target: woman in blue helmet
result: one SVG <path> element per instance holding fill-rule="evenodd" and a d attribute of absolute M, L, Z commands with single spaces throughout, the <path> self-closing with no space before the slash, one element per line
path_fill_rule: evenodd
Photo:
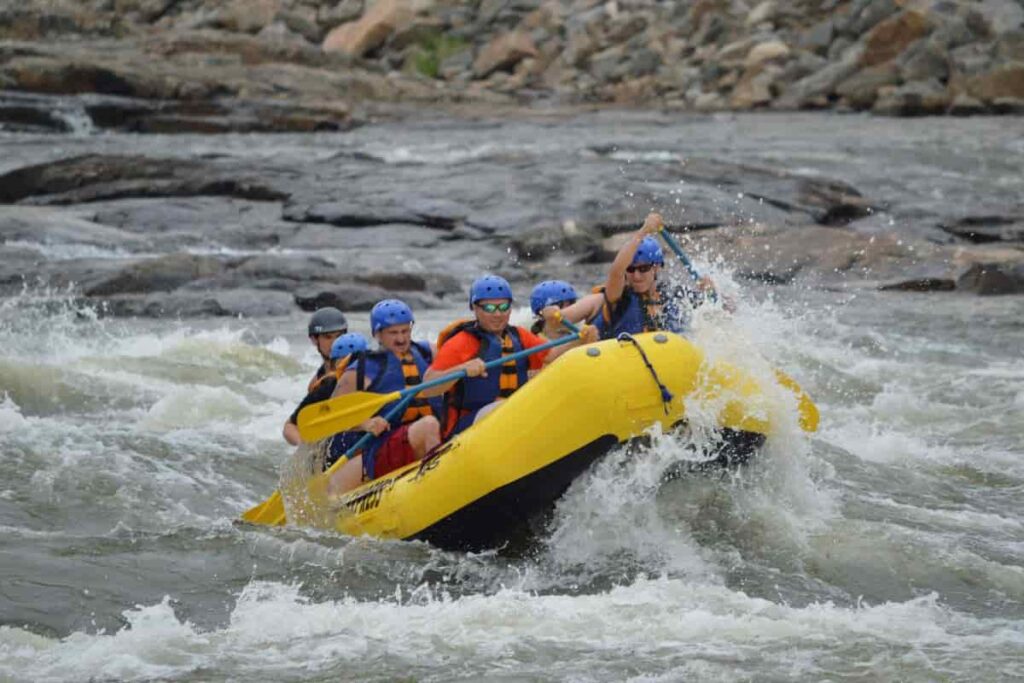
<path fill-rule="evenodd" d="M 325 361 L 324 372 L 310 384 L 307 394 L 285 423 L 282 434 L 290 445 L 298 445 L 301 441 L 297 425 L 297 416 L 300 410 L 308 405 L 325 400 L 331 397 L 347 365 L 351 363 L 353 358 L 365 352 L 368 347 L 366 339 L 359 333 L 345 333 L 335 338 Z"/>
<path fill-rule="evenodd" d="M 342 492 L 356 485 L 362 480 L 371 480 L 419 459 L 440 443 L 439 401 L 417 396 L 392 424 L 383 417 L 395 404 L 385 405 L 378 413 L 332 443 L 332 457 L 328 462 L 328 466 L 367 431 L 378 437 L 358 456 L 341 468 L 331 486 L 333 492 Z M 410 307 L 395 298 L 378 302 L 370 312 L 371 330 L 379 345 L 379 350 L 365 353 L 349 364 L 337 384 L 335 396 L 360 390 L 387 394 L 421 384 L 434 355 L 434 350 L 428 342 L 414 341 L 411 336 L 414 317 Z"/>
<path fill-rule="evenodd" d="M 610 268 L 605 285 L 597 289 L 601 296 L 596 300 L 580 301 L 562 313 L 570 320 L 590 319 L 600 332 L 602 339 L 614 338 L 623 333 L 633 334 L 659 329 L 663 329 L 679 333 L 685 330 L 688 321 L 683 300 L 695 301 L 697 293 L 684 288 L 672 292 L 656 279 L 664 261 L 664 254 L 655 236 L 663 227 L 662 217 L 656 213 L 650 213 L 641 227 L 619 250 Z M 713 286 L 707 277 L 697 284 L 701 290 Z"/>
<path fill-rule="evenodd" d="M 437 355 L 425 378 L 427 382 L 444 374 L 464 370 L 467 378 L 429 390 L 431 395 L 445 393 L 445 439 L 454 436 L 485 416 L 511 395 L 529 379 L 531 371 L 539 370 L 569 348 L 585 341 L 591 341 L 597 336 L 591 328 L 579 342 L 550 349 L 503 365 L 500 370 L 485 371 L 485 363 L 543 344 L 546 340 L 527 329 L 509 324 L 513 297 L 509 283 L 503 278 L 493 275 L 485 275 L 474 282 L 470 291 L 470 306 L 475 318 L 455 322 L 439 335 Z M 556 308 L 547 306 L 546 320 L 552 325 L 557 321 Z"/>

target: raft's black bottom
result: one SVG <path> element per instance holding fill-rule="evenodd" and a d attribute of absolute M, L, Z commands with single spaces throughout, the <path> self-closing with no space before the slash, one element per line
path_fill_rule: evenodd
<path fill-rule="evenodd" d="M 423 540 L 443 549 L 475 551 L 505 546 L 532 533 L 532 521 L 548 512 L 573 481 L 601 457 L 618 444 L 616 437 L 606 435 L 547 466 L 488 494 L 418 533 L 409 540 Z M 722 434 L 723 444 L 716 459 L 688 464 L 696 471 L 733 467 L 747 462 L 754 451 L 765 442 L 764 435 L 725 429 Z"/>

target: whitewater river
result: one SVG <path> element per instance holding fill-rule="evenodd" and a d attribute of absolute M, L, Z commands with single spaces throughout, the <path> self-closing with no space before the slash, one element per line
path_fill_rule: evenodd
<path fill-rule="evenodd" d="M 443 552 L 421 543 L 385 542 L 293 528 L 267 529 L 237 525 L 237 516 L 272 492 L 287 451 L 278 433 L 317 362 L 303 333 L 305 314 L 253 320 L 106 320 L 59 292 L 29 291 L 0 303 L 0 680 L 571 680 L 575 681 L 778 680 L 1014 680 L 1024 676 L 1024 298 L 755 286 L 731 280 L 725 263 L 715 273 L 742 301 L 735 317 L 699 316 L 694 337 L 717 354 L 759 372 L 772 365 L 788 370 L 816 400 L 822 414 L 821 432 L 808 437 L 785 424 L 755 463 L 735 476 L 662 480 L 662 472 L 703 444 L 659 437 L 647 452 L 613 454 L 576 482 L 559 504 L 548 531 L 527 554 Z M 417 334 L 429 336 L 461 309 L 421 314 Z M 798 142 L 781 140 L 772 154 L 783 156 Z M 354 327 L 365 330 L 366 316 L 353 315 Z"/>

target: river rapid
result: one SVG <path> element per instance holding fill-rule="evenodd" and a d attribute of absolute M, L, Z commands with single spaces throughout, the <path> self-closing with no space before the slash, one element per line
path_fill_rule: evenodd
<path fill-rule="evenodd" d="M 318 361 L 303 334 L 307 314 L 244 319 L 108 319 L 62 290 L 34 287 L 0 301 L 0 677 L 11 680 L 723 680 L 1012 680 L 1024 677 L 1024 298 L 882 292 L 864 288 L 759 285 L 735 279 L 725 261 L 700 260 L 740 302 L 737 314 L 699 313 L 692 336 L 710 352 L 764 376 L 773 365 L 791 373 L 814 398 L 823 416 L 818 434 L 800 434 L 791 411 L 755 463 L 731 476 L 662 477 L 681 459 L 699 457 L 708 440 L 655 435 L 650 449 L 614 452 L 578 480 L 559 503 L 547 531 L 527 551 L 469 554 L 296 528 L 266 529 L 236 524 L 239 513 L 271 494 L 288 451 L 278 434 Z M 979 194 L 1003 201 L 1021 188 L 1007 185 L 1014 166 L 996 153 L 1024 155 L 1018 139 L 992 120 L 938 122 L 944 133 L 916 132 L 934 145 L 893 150 L 888 169 L 869 169 L 870 152 L 898 138 L 898 127 L 859 119 L 847 119 L 852 133 L 838 140 L 844 118 L 811 116 L 788 125 L 781 117 L 701 119 L 728 155 L 835 174 L 846 167 L 877 196 L 913 190 L 919 204 L 948 205 Z M 23 164 L 69 152 L 135 145 L 173 155 L 186 147 L 294 159 L 332 145 L 333 136 L 196 138 L 68 137 L 57 143 L 12 134 L 0 142 Z M 661 121 L 609 117 L 565 124 L 518 122 L 499 165 L 537 152 L 522 140 L 547 149 L 572 148 L 614 134 L 656 154 L 658 140 L 672 136 Z M 449 139 L 429 127 L 357 131 L 342 144 L 404 159 L 494 155 L 503 143 L 492 127 Z M 463 310 L 453 306 L 420 313 L 415 334 L 428 338 Z M 478 266 L 452 261 L 453 275 L 468 281 Z M 366 314 L 353 314 L 353 327 L 366 331 Z"/>

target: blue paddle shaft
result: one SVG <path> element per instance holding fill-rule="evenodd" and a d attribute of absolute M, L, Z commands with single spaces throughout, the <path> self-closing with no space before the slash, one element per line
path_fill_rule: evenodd
<path fill-rule="evenodd" d="M 662 238 L 680 260 L 686 268 L 694 281 L 698 281 L 702 278 L 697 270 L 676 240 L 668 231 L 663 229 L 659 233 Z M 717 293 L 712 289 L 709 293 L 709 297 L 713 302 L 717 300 Z"/>
<path fill-rule="evenodd" d="M 389 422 L 401 415 L 416 394 L 426 389 L 446 384 L 467 377 L 466 370 L 460 370 L 410 388 L 401 392 L 398 404 L 383 417 Z M 578 339 L 579 335 L 578 329 L 574 334 L 505 356 L 486 363 L 484 367 L 490 369 L 548 349 L 569 343 Z M 348 459 L 367 445 L 375 436 L 372 432 L 368 432 L 344 454 L 343 458 Z"/>
<path fill-rule="evenodd" d="M 343 458 L 346 460 L 350 459 L 358 452 L 370 444 L 370 442 L 379 436 L 367 431 L 353 446 L 344 453 Z M 406 408 L 413 398 L 414 394 L 409 394 L 399 401 L 393 409 L 383 416 L 386 421 L 390 424 L 392 420 L 396 418 L 404 412 Z"/>

